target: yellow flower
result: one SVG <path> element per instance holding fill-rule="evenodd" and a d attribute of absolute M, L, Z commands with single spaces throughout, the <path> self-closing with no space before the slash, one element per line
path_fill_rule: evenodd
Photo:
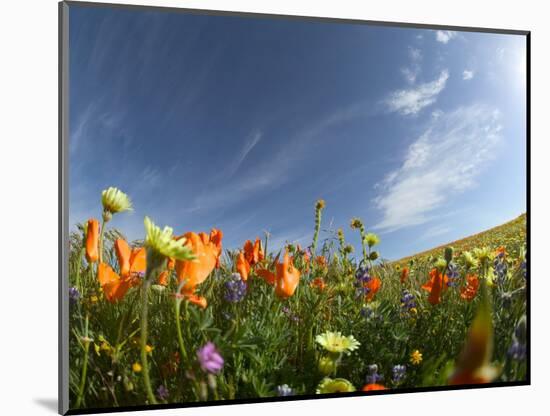
<path fill-rule="evenodd" d="M 364 239 L 365 243 L 367 243 L 369 247 L 372 247 L 378 244 L 379 244 L 380 240 L 378 236 L 376 234 L 372 233 L 369 233 L 365 235 Z"/>
<path fill-rule="evenodd" d="M 355 387 L 348 380 L 341 378 L 332 379 L 328 377 L 325 377 L 318 386 L 316 390 L 316 394 L 336 393 L 345 392 L 351 392 L 355 391 Z"/>
<path fill-rule="evenodd" d="M 358 348 L 360 344 L 352 335 L 348 336 L 344 336 L 339 332 L 334 332 L 328 331 L 324 333 L 316 336 L 316 342 L 322 346 L 326 350 L 333 353 L 344 353 L 348 354 L 352 351 Z"/>
<path fill-rule="evenodd" d="M 151 352 L 152 354 L 153 348 L 152 346 L 147 344 L 145 347 L 145 351 L 150 354 Z"/>
<path fill-rule="evenodd" d="M 422 361 L 423 360 L 422 353 L 418 350 L 414 350 L 411 354 L 410 358 L 410 362 L 414 365 L 419 365 Z"/>
<path fill-rule="evenodd" d="M 190 248 L 185 245 L 187 239 L 183 238 L 176 240 L 173 237 L 173 229 L 169 227 L 166 227 L 162 230 L 151 221 L 149 217 L 145 217 L 144 222 L 146 233 L 145 245 L 149 248 L 165 257 L 170 257 L 175 259 L 184 261 L 191 260 L 195 258 Z"/>
<path fill-rule="evenodd" d="M 132 364 L 132 371 L 136 373 L 140 373 L 142 371 L 142 367 L 140 363 L 136 362 Z"/>
<path fill-rule="evenodd" d="M 92 295 L 90 298 L 90 302 L 94 303 L 98 302 L 98 297 L 96 295 Z"/>
<path fill-rule="evenodd" d="M 320 210 L 324 208 L 326 205 L 325 201 L 323 199 L 319 199 L 316 204 L 316 210 Z"/>
<path fill-rule="evenodd" d="M 118 189 L 114 187 L 110 187 L 107 189 L 102 191 L 102 203 L 105 211 L 113 214 L 126 211 L 132 210 L 132 203 L 128 195 Z"/>

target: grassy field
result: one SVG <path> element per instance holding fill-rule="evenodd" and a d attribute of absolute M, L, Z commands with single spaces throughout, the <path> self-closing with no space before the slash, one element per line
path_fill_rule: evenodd
<path fill-rule="evenodd" d="M 521 215 L 510 221 L 490 229 L 431 249 L 405 257 L 394 262 L 396 264 L 405 265 L 412 259 L 423 260 L 427 259 L 431 256 L 437 256 L 447 246 L 452 246 L 457 252 L 468 251 L 480 246 L 489 246 L 495 249 L 501 245 L 507 245 L 514 249 L 518 249 L 522 246 L 513 243 L 519 238 L 523 242 L 526 238 L 526 213 Z M 520 252 L 510 253 L 517 257 Z"/>
<path fill-rule="evenodd" d="M 125 242 L 122 232 L 108 227 L 112 215 L 121 215 L 132 206 L 125 194 L 113 188 L 103 192 L 101 220 L 92 219 L 72 233 L 70 241 L 70 408 L 92 408 L 314 394 L 393 389 L 526 380 L 526 303 L 525 216 L 491 230 L 394 263 L 383 262 L 377 248 L 379 237 L 366 231 L 360 218 L 338 231 L 338 244 L 322 244 L 322 214 L 331 209 L 319 200 L 314 208 L 314 238 L 309 248 L 287 245 L 283 251 L 270 251 L 269 238 L 251 236 L 238 251 L 223 250 L 223 229 L 199 233 L 158 228 L 146 218 L 143 241 Z M 355 248 L 346 243 L 345 233 L 360 233 L 362 245 Z"/>

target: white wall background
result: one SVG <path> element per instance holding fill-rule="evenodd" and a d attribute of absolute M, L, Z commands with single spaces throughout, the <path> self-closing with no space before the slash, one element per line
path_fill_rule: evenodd
<path fill-rule="evenodd" d="M 10 0 L 0 5 L 0 261 L 0 414 L 55 414 L 57 391 L 57 26 L 57 0 Z M 548 255 L 548 182 L 550 149 L 548 143 L 548 104 L 550 61 L 550 17 L 544 1 L 474 0 L 381 0 L 363 1 L 343 0 L 322 2 L 311 0 L 221 0 L 171 1 L 135 0 L 136 3 L 210 9 L 408 22 L 532 30 L 532 36 L 532 326 L 532 386 L 526 387 L 399 395 L 270 404 L 260 404 L 149 412 L 148 415 L 204 414 L 232 416 L 307 412 L 320 415 L 341 414 L 397 414 L 448 415 L 481 414 L 516 415 L 523 413 L 547 414 L 550 371 L 549 313 L 550 277 L 547 267 Z"/>

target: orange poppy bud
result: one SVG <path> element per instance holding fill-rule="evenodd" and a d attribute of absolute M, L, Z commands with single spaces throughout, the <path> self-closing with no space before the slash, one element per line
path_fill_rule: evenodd
<path fill-rule="evenodd" d="M 372 300 L 381 287 L 381 280 L 377 277 L 372 277 L 365 285 L 365 287 L 369 289 L 368 293 L 366 295 L 366 300 L 368 301 L 372 301 Z"/>
<path fill-rule="evenodd" d="M 240 275 L 243 281 L 247 281 L 251 266 L 250 265 L 248 261 L 246 260 L 245 256 L 246 255 L 242 252 L 241 251 L 237 257 L 236 266 L 237 271 Z"/>
<path fill-rule="evenodd" d="M 293 295 L 299 282 L 300 276 L 300 271 L 296 268 L 295 268 L 290 259 L 288 253 L 285 252 L 283 260 L 283 263 L 277 263 L 276 268 L 276 284 L 275 291 L 276 295 L 283 298 L 287 298 Z"/>
<path fill-rule="evenodd" d="M 409 268 L 405 267 L 404 267 L 401 272 L 400 281 L 401 283 L 405 283 L 408 278 L 409 274 Z"/>
<path fill-rule="evenodd" d="M 203 297 L 198 295 L 186 295 L 186 299 L 191 303 L 195 304 L 196 305 L 203 309 L 205 309 L 206 308 L 208 304 L 206 298 Z"/>
<path fill-rule="evenodd" d="M 98 261 L 99 255 L 99 224 L 98 220 L 94 219 L 89 219 L 88 221 L 86 241 L 86 257 L 88 261 L 92 263 Z"/>

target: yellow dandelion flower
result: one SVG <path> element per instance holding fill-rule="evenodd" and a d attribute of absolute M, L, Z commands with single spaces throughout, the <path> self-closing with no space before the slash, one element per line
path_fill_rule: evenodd
<path fill-rule="evenodd" d="M 415 350 L 411 353 L 410 358 L 410 362 L 414 365 L 418 365 L 422 362 L 423 358 L 422 354 L 419 350 Z"/>
<path fill-rule="evenodd" d="M 142 371 L 142 367 L 140 363 L 138 362 L 134 362 L 132 365 L 132 371 L 135 373 L 140 373 Z"/>

